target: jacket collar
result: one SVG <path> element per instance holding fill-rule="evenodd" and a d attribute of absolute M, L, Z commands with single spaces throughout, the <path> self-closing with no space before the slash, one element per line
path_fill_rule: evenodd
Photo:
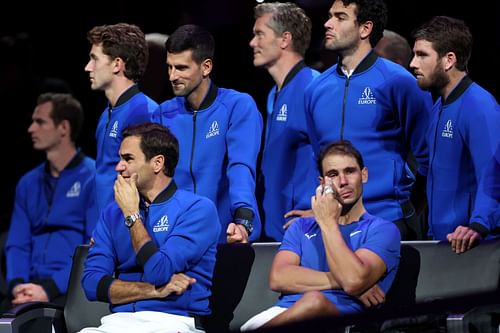
<path fill-rule="evenodd" d="M 372 49 L 368 54 L 357 66 L 352 74 L 353 75 L 360 73 L 366 70 L 372 66 L 376 61 L 379 57 Z M 345 75 L 342 70 L 341 63 L 342 65 L 342 58 L 339 58 L 339 61 L 336 69 L 338 74 L 342 76 L 346 76 Z"/>
<path fill-rule="evenodd" d="M 137 84 L 135 84 L 132 86 L 123 93 L 122 94 L 118 99 L 118 100 L 115 106 L 113 107 L 115 108 L 125 103 L 132 98 L 132 97 L 140 92 L 139 88 Z"/>
<path fill-rule="evenodd" d="M 210 82 L 210 87 L 206 95 L 199 108 L 199 110 L 201 110 L 206 109 L 212 105 L 216 98 L 218 93 L 218 87 L 211 80 Z M 185 106 L 185 109 L 190 111 L 194 111 L 188 103 L 187 99 L 186 97 L 184 102 Z"/>
<path fill-rule="evenodd" d="M 466 75 L 453 90 L 443 103 L 443 105 L 447 105 L 452 103 L 458 99 L 464 92 L 473 82 L 470 77 Z"/>

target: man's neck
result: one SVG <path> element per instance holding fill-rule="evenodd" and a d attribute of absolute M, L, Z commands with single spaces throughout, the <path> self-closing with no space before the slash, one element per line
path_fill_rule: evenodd
<path fill-rule="evenodd" d="M 155 200 L 157 196 L 165 190 L 170 184 L 172 180 L 172 178 L 162 174 L 154 178 L 153 182 L 148 189 L 144 190 L 145 191 L 140 191 L 143 198 L 147 205 L 149 205 Z"/>
<path fill-rule="evenodd" d="M 296 64 L 303 60 L 303 57 L 296 53 L 291 53 L 289 52 L 284 54 L 278 61 L 271 66 L 267 68 L 268 72 L 272 77 L 275 82 L 277 87 L 277 91 L 280 91 L 288 74 Z"/>
<path fill-rule="evenodd" d="M 186 97 L 188 103 L 190 107 L 194 110 L 199 110 L 199 109 L 205 98 L 208 93 L 210 86 L 210 80 L 207 76 L 207 78 L 203 79 L 199 85 L 188 95 Z"/>
<path fill-rule="evenodd" d="M 356 48 L 348 51 L 342 52 L 341 57 L 342 55 L 342 61 L 340 65 L 343 71 L 351 74 L 368 54 L 370 53 L 372 49 L 369 42 L 363 42 Z"/>
<path fill-rule="evenodd" d="M 66 144 L 61 144 L 61 146 L 46 152 L 46 156 L 49 164 L 51 175 L 57 178 L 64 169 L 71 161 L 74 158 L 77 151 L 73 144 L 68 143 Z"/>
<path fill-rule="evenodd" d="M 115 107 L 121 95 L 135 84 L 132 80 L 126 78 L 122 78 L 121 80 L 118 79 L 113 82 L 109 88 L 105 90 L 105 94 L 109 102 L 112 107 Z"/>
<path fill-rule="evenodd" d="M 457 70 L 456 68 L 452 68 L 447 72 L 448 74 L 449 81 L 447 85 L 440 90 L 440 97 L 441 95 L 443 101 L 446 100 L 451 93 L 467 74 L 466 72 Z"/>
<path fill-rule="evenodd" d="M 363 204 L 362 199 L 361 197 L 352 208 L 345 214 L 339 217 L 339 224 L 344 225 L 351 224 L 351 223 L 359 221 L 360 218 L 366 211 Z"/>

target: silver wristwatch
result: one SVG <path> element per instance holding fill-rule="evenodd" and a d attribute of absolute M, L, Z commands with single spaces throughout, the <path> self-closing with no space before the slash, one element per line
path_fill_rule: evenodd
<path fill-rule="evenodd" d="M 125 225 L 129 228 L 130 228 L 134 225 L 137 220 L 141 218 L 140 214 L 138 213 L 136 213 L 125 217 Z"/>

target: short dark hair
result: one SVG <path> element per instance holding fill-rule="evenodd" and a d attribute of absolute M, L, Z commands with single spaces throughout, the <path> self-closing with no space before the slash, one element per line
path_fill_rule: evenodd
<path fill-rule="evenodd" d="M 473 37 L 467 25 L 462 20 L 445 16 L 436 16 L 423 24 L 412 32 L 412 37 L 416 40 L 425 40 L 432 43 L 433 49 L 438 53 L 439 57 L 443 57 L 449 52 L 454 52 L 457 59 L 456 68 L 462 71 L 467 71 L 467 65 L 471 55 L 473 42 Z"/>
<path fill-rule="evenodd" d="M 294 3 L 288 2 L 284 3 L 278 2 L 274 2 L 270 3 L 262 3 L 257 5 L 254 9 L 254 15 L 256 19 L 270 13 L 271 17 L 267 24 L 278 36 L 286 32 L 291 32 L 293 43 L 293 49 L 300 55 L 304 56 L 309 46 L 311 38 L 312 25 L 311 21 L 303 9 Z"/>
<path fill-rule="evenodd" d="M 369 38 L 370 43 L 373 48 L 383 36 L 383 32 L 387 23 L 388 16 L 388 12 L 387 7 L 384 0 L 337 0 L 342 2 L 346 6 L 351 4 L 355 4 L 357 8 L 356 17 L 358 24 L 360 25 L 368 21 L 372 21 L 373 23 L 372 31 Z"/>
<path fill-rule="evenodd" d="M 340 140 L 332 143 L 325 147 L 320 153 L 317 162 L 317 167 L 321 177 L 323 174 L 323 168 L 322 163 L 327 156 L 332 155 L 340 155 L 353 157 L 357 162 L 361 171 L 365 167 L 363 159 L 361 153 L 354 147 L 350 141 L 346 140 Z"/>
<path fill-rule="evenodd" d="M 158 123 L 146 122 L 141 124 L 130 126 L 123 130 L 122 135 L 124 139 L 130 136 L 138 136 L 141 140 L 140 147 L 145 156 L 146 160 L 149 160 L 155 156 L 159 155 L 163 155 L 165 162 L 164 174 L 170 177 L 174 176 L 175 171 L 179 158 L 179 147 L 177 138 L 173 135 L 169 129 Z"/>
<path fill-rule="evenodd" d="M 144 33 L 138 26 L 132 24 L 122 23 L 111 25 L 103 25 L 92 28 L 87 34 L 87 38 L 90 43 L 95 45 L 102 44 L 103 53 L 112 58 L 121 58 L 125 63 L 125 76 L 134 82 L 138 82 L 145 72 L 149 56 L 148 48 Z"/>
<path fill-rule="evenodd" d="M 413 55 L 411 47 L 408 42 L 406 38 L 399 34 L 391 30 L 385 29 L 383 33 L 383 37 L 381 41 L 385 40 L 387 42 L 383 45 L 381 45 L 380 42 L 377 44 L 376 49 L 382 46 L 384 47 L 379 50 L 381 51 L 379 55 L 384 57 L 394 62 L 399 63 L 404 67 L 408 68 L 411 61 Z"/>
<path fill-rule="evenodd" d="M 71 132 L 70 137 L 72 142 L 76 142 L 76 141 L 80 134 L 83 126 L 84 119 L 84 115 L 82 107 L 79 101 L 70 94 L 62 93 L 43 93 L 37 97 L 37 105 L 39 105 L 47 102 L 51 102 L 53 106 L 50 116 L 55 125 L 59 125 L 62 121 L 66 120 L 70 123 Z"/>
<path fill-rule="evenodd" d="M 209 59 L 213 60 L 215 48 L 215 42 L 213 37 L 209 31 L 197 25 L 187 24 L 188 25 L 183 25 L 176 29 L 170 36 L 165 44 L 168 53 L 180 53 L 191 49 L 193 59 L 197 64 L 201 64 L 204 60 Z"/>

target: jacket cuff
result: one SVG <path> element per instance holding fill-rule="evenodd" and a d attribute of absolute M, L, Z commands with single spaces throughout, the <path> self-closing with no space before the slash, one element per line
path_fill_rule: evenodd
<path fill-rule="evenodd" d="M 97 286 L 96 295 L 97 300 L 103 302 L 110 303 L 109 296 L 109 290 L 110 286 L 114 280 L 112 276 L 107 275 L 102 277 Z"/>
<path fill-rule="evenodd" d="M 56 284 L 54 280 L 50 279 L 42 279 L 33 281 L 35 283 L 40 285 L 45 291 L 48 297 L 49 301 L 53 300 L 53 299 L 58 296 L 62 294 L 61 293 Z"/>
<path fill-rule="evenodd" d="M 483 239 L 484 239 L 488 236 L 489 232 L 489 229 L 477 222 L 472 222 L 469 226 L 471 229 L 479 233 L 482 238 Z"/>
<path fill-rule="evenodd" d="M 25 283 L 24 279 L 20 278 L 15 278 L 9 282 L 8 289 L 8 295 L 9 299 L 12 299 L 13 295 L 12 296 L 12 291 L 16 285 L 20 284 Z"/>
<path fill-rule="evenodd" d="M 136 261 L 139 266 L 144 267 L 144 266 L 151 256 L 153 256 L 158 250 L 158 249 L 153 241 L 148 241 L 150 242 L 145 243 L 138 252 L 136 256 Z"/>
<path fill-rule="evenodd" d="M 254 214 L 252 210 L 248 208 L 240 207 L 241 208 L 237 208 L 234 215 L 234 219 L 239 219 L 253 221 L 254 217 Z"/>

